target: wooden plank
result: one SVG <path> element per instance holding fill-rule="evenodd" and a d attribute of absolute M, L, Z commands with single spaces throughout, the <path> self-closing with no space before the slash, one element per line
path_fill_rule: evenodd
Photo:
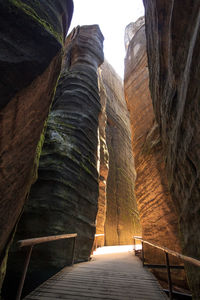
<path fill-rule="evenodd" d="M 138 300 L 159 300 L 168 299 L 153 275 L 147 270 L 143 268 L 140 260 L 131 253 L 117 253 L 95 256 L 91 261 L 74 265 L 74 267 L 67 267 L 65 268 L 50 279 L 44 283 L 29 295 L 24 298 L 24 300 L 44 300 L 50 299 L 74 300 L 82 299 L 93 300 L 103 299 L 112 300 L 127 300 L 131 299 Z"/>

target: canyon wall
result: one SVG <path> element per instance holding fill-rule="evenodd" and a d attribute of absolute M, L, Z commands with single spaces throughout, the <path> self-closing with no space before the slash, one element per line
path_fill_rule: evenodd
<path fill-rule="evenodd" d="M 175 207 L 170 196 L 166 175 L 162 144 L 161 144 L 159 128 L 155 118 L 152 102 L 149 89 L 149 79 L 146 48 L 146 41 L 144 19 L 140 18 L 135 23 L 131 23 L 127 28 L 130 36 L 130 27 L 133 31 L 132 38 L 127 45 L 127 51 L 125 61 L 125 77 L 124 82 L 125 96 L 130 114 L 130 118 L 132 133 L 132 144 L 137 176 L 135 187 L 135 191 L 142 228 L 142 232 L 143 238 L 151 241 L 156 244 L 167 247 L 176 251 L 180 251 L 180 246 L 178 236 L 178 218 Z M 145 246 L 145 257 L 149 263 L 163 263 L 165 259 L 162 252 L 149 246 Z M 180 272 L 175 273 L 176 279 L 176 283 L 184 277 Z M 172 262 L 177 263 L 173 257 Z"/>
<path fill-rule="evenodd" d="M 99 172 L 99 192 L 98 207 L 98 211 L 96 219 L 96 234 L 102 236 L 97 236 L 94 247 L 100 247 L 104 246 L 105 240 L 105 225 L 107 206 L 107 180 L 109 168 L 109 156 L 108 149 L 106 141 L 106 131 L 107 117 L 106 112 L 107 96 L 102 77 L 100 67 L 99 69 L 98 75 L 99 85 L 100 96 L 101 108 L 101 112 L 99 116 L 99 147 L 98 152 L 99 160 L 98 164 Z"/>
<path fill-rule="evenodd" d="M 63 42 L 71 20 L 73 9 L 73 2 L 70 0 L 59 0 L 54 3 L 49 0 L 38 4 L 37 1 L 23 0 L 25 1 L 13 0 L 6 1 L 0 0 L 0 7 L 0 97 L 0 170 L 0 288 L 6 271 L 7 254 L 15 229 L 16 225 L 19 219 L 26 199 L 37 172 L 37 161 L 40 153 L 41 143 L 38 144 L 49 110 L 59 74 L 61 65 Z"/>
<path fill-rule="evenodd" d="M 95 232 L 95 223 L 97 211 L 99 190 L 97 164 L 98 130 L 98 120 L 101 108 L 98 86 L 97 68 L 103 61 L 103 37 L 97 25 L 78 27 L 73 30 L 67 39 L 66 54 L 60 79 L 57 88 L 52 108 L 48 118 L 45 138 L 38 169 L 38 179 L 31 189 L 29 198 L 18 226 L 16 239 L 72 233 L 78 233 L 75 251 L 75 262 L 89 260 Z M 36 285 L 66 265 L 71 263 L 72 255 L 72 239 L 41 245 L 34 249 L 27 277 L 28 281 Z M 19 273 L 22 268 L 22 256 L 14 245 L 9 257 L 9 266 L 10 280 Z"/>
<path fill-rule="evenodd" d="M 190 1 L 144 0 L 145 10 L 147 43 L 147 47 L 150 81 L 150 87 L 154 110 L 159 130 L 164 151 L 169 188 L 175 206 L 178 213 L 180 234 L 183 253 L 200 260 L 200 233 L 199 229 L 200 219 L 200 149 L 200 87 L 199 83 L 200 73 L 200 0 Z M 190 265 L 186 265 L 190 285 L 193 292 L 193 299 L 200 299 L 200 268 Z"/>
<path fill-rule="evenodd" d="M 112 245 L 129 244 L 133 243 L 133 235 L 140 234 L 140 226 L 138 212 L 134 192 L 135 171 L 131 145 L 131 134 L 129 116 L 124 96 L 123 84 L 121 79 L 110 65 L 105 61 L 101 68 L 103 82 L 106 92 L 107 98 L 106 111 L 107 117 L 106 138 L 109 154 L 109 172 L 107 182 L 107 207 L 105 227 L 105 241 L 106 245 Z"/>

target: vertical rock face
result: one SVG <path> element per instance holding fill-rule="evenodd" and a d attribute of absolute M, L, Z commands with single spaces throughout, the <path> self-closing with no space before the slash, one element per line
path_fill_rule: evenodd
<path fill-rule="evenodd" d="M 125 30 L 125 34 L 124 41 L 126 50 L 128 50 L 128 47 L 132 39 L 136 33 L 140 28 L 144 26 L 144 17 L 140 17 L 137 21 L 138 22 L 133 22 L 127 25 Z"/>
<path fill-rule="evenodd" d="M 107 181 L 107 211 L 105 227 L 105 239 L 106 245 L 110 245 L 129 244 L 133 242 L 132 236 L 140 232 L 139 220 L 136 202 L 134 192 L 135 171 L 131 145 L 131 136 L 129 116 L 124 97 L 123 85 L 121 79 L 107 62 L 101 66 L 102 72 L 103 83 L 105 87 L 107 96 L 107 102 L 106 109 L 107 117 L 106 138 L 109 154 L 109 173 Z"/>
<path fill-rule="evenodd" d="M 0 109 L 0 126 L 1 130 L 0 135 L 0 210 L 0 287 L 4 276 L 6 267 L 6 254 L 17 222 L 19 218 L 26 198 L 34 178 L 34 173 L 37 165 L 34 166 L 34 161 L 40 150 L 36 150 L 44 124 L 44 122 L 48 114 L 52 98 L 60 71 L 63 41 L 71 19 L 73 7 L 73 1 L 57 1 L 54 3 L 48 0 L 38 5 L 38 1 L 0 0 L 0 7 Z"/>
<path fill-rule="evenodd" d="M 16 239 L 78 232 L 75 257 L 76 262 L 89 259 L 95 232 L 95 223 L 97 211 L 99 190 L 98 183 L 97 160 L 98 132 L 98 120 L 101 107 L 98 86 L 97 68 L 103 62 L 103 37 L 98 25 L 77 27 L 68 38 L 65 61 L 63 65 L 63 71 L 60 78 L 51 112 L 48 119 L 45 139 L 38 170 L 38 179 L 31 189 L 30 196 L 19 224 Z M 30 279 L 36 278 L 41 281 L 40 270 L 51 273 L 71 262 L 72 254 L 72 243 L 70 239 L 65 242 L 59 242 L 52 245 L 46 245 L 36 248 L 32 260 L 32 264 L 29 269 Z M 12 256 L 17 255 L 14 250 Z"/>
<path fill-rule="evenodd" d="M 200 109 L 199 105 L 200 93 L 200 87 L 199 83 L 200 73 L 200 1 L 178 1 L 144 0 L 146 19 L 147 49 L 149 65 L 150 79 L 150 86 L 155 114 L 158 124 L 165 155 L 168 179 L 171 195 L 178 212 L 181 240 L 184 254 L 194 257 L 200 260 L 200 233 L 199 229 L 200 219 L 200 182 L 199 178 L 200 164 Z M 200 269 L 191 266 L 187 266 L 188 272 L 188 278 L 194 294 L 194 299 L 200 299 Z"/>
<path fill-rule="evenodd" d="M 125 78 L 124 82 L 125 92 L 125 96 L 130 114 L 131 127 L 133 135 L 132 140 L 133 150 L 137 175 L 135 190 L 142 226 L 143 224 L 143 237 L 165 246 L 169 246 L 168 239 L 173 240 L 173 246 L 179 249 L 177 239 L 177 218 L 173 204 L 169 192 L 164 167 L 163 154 L 158 127 L 155 118 L 149 88 L 149 78 L 147 65 L 146 44 L 144 18 L 142 27 L 140 18 L 138 27 L 138 20 L 133 27 L 134 34 L 132 39 L 129 43 L 125 60 Z"/>
<path fill-rule="evenodd" d="M 96 234 L 104 234 L 104 236 L 98 236 L 96 239 L 96 247 L 104 246 L 105 236 L 105 225 L 107 205 L 107 179 L 109 167 L 109 157 L 107 145 L 106 140 L 106 127 L 107 119 L 106 110 L 107 96 L 105 88 L 102 79 L 101 70 L 99 70 L 98 76 L 99 82 L 100 96 L 101 108 L 101 112 L 99 116 L 99 152 L 98 150 L 99 158 L 99 192 L 98 207 L 98 211 L 96 221 Z"/>
<path fill-rule="evenodd" d="M 144 19 L 141 25 L 141 18 L 132 25 L 133 31 L 133 38 L 129 43 L 125 60 L 125 78 L 124 82 L 125 96 L 130 114 L 130 119 L 132 131 L 132 141 L 133 151 L 137 176 L 135 187 L 135 192 L 139 210 L 142 229 L 144 239 L 150 240 L 155 243 L 167 247 L 176 251 L 180 251 L 178 233 L 177 214 L 171 198 L 168 187 L 164 162 L 163 153 L 158 125 L 155 119 L 152 102 L 149 89 L 149 77 L 147 65 L 146 42 Z M 159 263 L 163 262 L 163 253 L 149 246 L 145 255 L 149 262 Z"/>

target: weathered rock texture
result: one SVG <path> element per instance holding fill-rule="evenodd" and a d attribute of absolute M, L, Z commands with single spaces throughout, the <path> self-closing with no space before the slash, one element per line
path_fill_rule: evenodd
<path fill-rule="evenodd" d="M 144 17 L 140 17 L 137 21 L 138 22 L 133 22 L 127 25 L 125 29 L 125 34 L 124 39 L 125 49 L 128 50 L 129 45 L 132 39 L 136 33 L 140 28 L 144 26 Z"/>
<path fill-rule="evenodd" d="M 6 267 L 6 254 L 14 232 L 16 224 L 20 216 L 23 206 L 31 185 L 34 179 L 34 173 L 37 168 L 36 161 L 36 149 L 44 126 L 44 122 L 48 114 L 54 91 L 60 71 L 63 41 L 70 23 L 73 7 L 72 1 L 44 1 L 38 5 L 38 1 L 0 0 L 0 7 L 0 109 L 0 158 L 0 248 L 0 287 L 4 276 Z M 37 155 L 39 155 L 40 144 L 37 151 Z"/>
<path fill-rule="evenodd" d="M 99 192 L 97 164 L 98 130 L 98 120 L 101 109 L 98 85 L 97 69 L 103 60 L 103 37 L 98 25 L 77 27 L 68 38 L 65 61 L 63 65 L 63 70 L 58 84 L 54 101 L 48 120 L 44 144 L 40 159 L 38 171 L 38 179 L 31 189 L 30 196 L 19 224 L 15 239 L 53 235 L 76 232 L 78 236 L 76 244 L 75 261 L 83 261 L 89 258 L 95 234 L 95 223 L 98 205 L 98 196 Z M 41 246 L 34 250 L 28 278 L 39 281 L 44 279 L 40 271 L 46 272 L 45 277 L 50 275 L 72 261 L 72 240 L 67 241 Z M 21 268 L 20 264 L 21 258 L 16 262 L 15 248 L 12 254 L 16 268 Z"/>
<path fill-rule="evenodd" d="M 150 77 L 150 87 L 156 119 L 158 123 L 165 155 L 168 179 L 171 195 L 179 215 L 179 225 L 182 244 L 184 254 L 194 257 L 200 260 L 200 233 L 199 229 L 200 219 L 200 182 L 199 178 L 200 164 L 200 94 L 200 87 L 199 83 L 200 73 L 200 1 L 190 1 L 144 0 L 146 20 L 147 48 Z M 187 266 L 190 285 L 194 293 L 194 299 L 200 299 L 200 269 L 191 266 Z"/>
<path fill-rule="evenodd" d="M 106 126 L 107 122 L 106 107 L 107 98 L 106 91 L 104 86 L 100 68 L 98 74 L 100 96 L 101 108 L 101 112 L 99 116 L 99 147 L 98 151 L 99 161 L 99 192 L 98 207 L 98 211 L 96 219 L 96 234 L 104 234 L 104 236 L 98 236 L 96 239 L 95 246 L 99 247 L 104 246 L 105 236 L 105 225 L 107 206 L 107 179 L 109 167 L 109 157 L 107 145 L 106 140 Z"/>
<path fill-rule="evenodd" d="M 107 181 L 107 210 L 105 228 L 105 241 L 106 245 L 110 245 L 129 244 L 133 242 L 132 238 L 134 234 L 140 234 L 140 229 L 139 220 L 136 202 L 134 192 L 135 171 L 131 143 L 131 136 L 129 116 L 124 96 L 124 92 L 121 78 L 120 78 L 109 64 L 105 62 L 101 67 L 103 82 L 107 96 L 107 102 L 106 109 L 107 117 L 106 138 L 109 154 L 109 173 Z"/>
<path fill-rule="evenodd" d="M 132 131 L 132 144 L 137 176 L 135 187 L 135 191 L 142 228 L 143 238 L 176 251 L 180 251 L 178 235 L 178 218 L 169 192 L 166 175 L 163 152 L 158 125 L 155 119 L 152 102 L 149 89 L 149 77 L 147 64 L 146 43 L 144 17 L 142 26 L 141 19 L 132 24 L 133 36 L 128 45 L 125 61 L 125 77 L 124 82 L 125 96 L 130 114 L 130 119 Z M 162 252 L 152 247 L 146 247 L 145 254 L 146 259 L 151 263 L 163 263 L 165 258 Z M 178 275 L 175 273 L 177 283 Z M 183 278 L 183 274 L 181 274 L 180 279 Z"/>

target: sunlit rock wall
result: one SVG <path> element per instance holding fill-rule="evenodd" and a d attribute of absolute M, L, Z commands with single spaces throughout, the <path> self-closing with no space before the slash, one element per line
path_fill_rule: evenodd
<path fill-rule="evenodd" d="M 131 144 L 131 134 L 129 116 L 124 96 L 123 84 L 121 79 L 110 65 L 106 62 L 101 66 L 103 83 L 107 94 L 107 102 L 106 109 L 107 117 L 106 138 L 109 154 L 109 172 L 107 182 L 107 210 L 105 228 L 105 241 L 106 245 L 129 244 L 133 242 L 132 235 L 140 233 L 140 229 L 138 213 L 134 192 L 135 172 Z"/>
<path fill-rule="evenodd" d="M 106 127 L 107 121 L 106 108 L 107 98 L 106 91 L 104 86 L 100 68 L 98 74 L 100 96 L 101 108 L 101 112 L 99 116 L 99 147 L 98 151 L 99 161 L 98 165 L 99 171 L 99 192 L 98 207 L 98 211 L 96 221 L 96 235 L 104 234 L 104 236 L 97 236 L 94 247 L 95 246 L 99 247 L 104 245 L 105 237 L 105 225 L 107 205 L 107 179 L 109 167 L 109 157 L 107 145 L 106 140 Z"/>
<path fill-rule="evenodd" d="M 200 1 L 189 1 L 185 0 L 181 1 L 164 0 L 144 0 L 146 21 L 147 49 L 149 65 L 150 87 L 154 109 L 165 154 L 165 158 L 170 192 L 179 217 L 179 227 L 183 253 L 200 260 L 200 233 L 199 229 L 200 219 L 200 139 L 200 84 L 199 84 L 200 72 Z M 200 299 L 200 268 L 196 268 L 191 266 L 187 266 L 189 282 L 194 294 L 193 299 Z"/>
<path fill-rule="evenodd" d="M 64 38 L 70 24 L 73 8 L 73 3 L 71 0 L 53 1 L 44 1 L 38 4 L 38 1 L 27 0 L 21 1 L 7 0 L 9 1 L 0 0 L 0 7 L 0 124 L 0 231 L 0 288 L 6 269 L 6 255 L 17 223 L 21 213 L 31 185 L 33 183 L 37 169 L 37 160 L 40 153 L 41 142 L 38 144 L 50 106 L 60 71 L 62 52 Z"/>
<path fill-rule="evenodd" d="M 58 84 L 54 101 L 48 120 L 44 144 L 39 163 L 38 176 L 37 182 L 32 186 L 29 199 L 19 224 L 16 239 L 42 236 L 57 235 L 67 233 L 78 233 L 77 243 L 76 241 L 75 262 L 89 259 L 95 232 L 95 225 L 98 203 L 99 188 L 98 183 L 97 160 L 98 132 L 98 120 L 101 107 L 98 86 L 97 68 L 103 62 L 103 37 L 97 25 L 77 27 L 68 38 L 65 61 L 63 65 L 63 70 Z M 30 282 L 37 283 L 72 261 L 72 240 L 67 240 L 38 246 L 34 251 L 27 277 Z M 13 249 L 12 257 L 15 262 L 12 273 L 17 272 L 21 266 L 21 260 L 16 260 L 17 252 Z"/>
<path fill-rule="evenodd" d="M 167 247 L 176 251 L 180 251 L 178 235 L 178 218 L 175 207 L 170 196 L 167 182 L 163 152 L 158 125 L 155 119 L 152 102 L 149 89 L 149 78 L 147 62 L 146 45 L 145 27 L 143 18 L 143 24 L 141 27 L 141 18 L 132 25 L 134 34 L 132 39 L 129 43 L 127 50 L 125 61 L 125 77 L 124 82 L 125 96 L 130 114 L 130 118 L 132 133 L 132 144 L 137 176 L 135 187 L 135 192 L 141 221 L 143 238 L 151 241 L 156 244 Z M 145 256 L 148 262 L 153 263 L 163 263 L 165 258 L 162 252 L 152 247 L 146 247 Z M 176 283 L 185 277 L 179 271 L 176 275 Z"/>

